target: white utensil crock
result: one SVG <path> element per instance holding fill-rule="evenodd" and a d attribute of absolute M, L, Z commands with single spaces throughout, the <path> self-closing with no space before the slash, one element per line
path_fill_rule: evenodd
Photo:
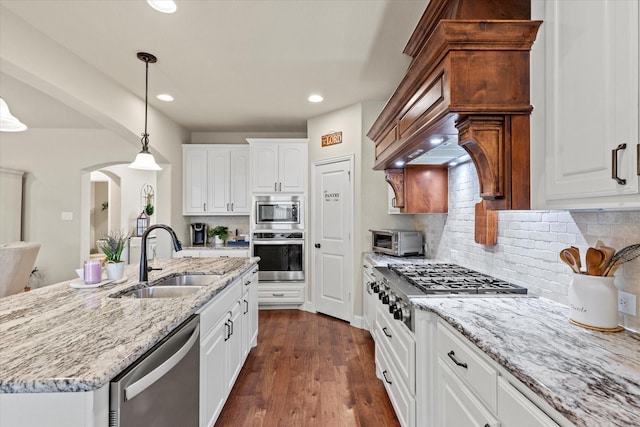
<path fill-rule="evenodd" d="M 584 274 L 572 274 L 572 280 L 570 284 L 568 293 L 570 309 L 570 319 L 581 324 L 598 328 L 607 329 L 618 328 L 618 291 L 614 284 L 614 277 L 591 276 Z"/>

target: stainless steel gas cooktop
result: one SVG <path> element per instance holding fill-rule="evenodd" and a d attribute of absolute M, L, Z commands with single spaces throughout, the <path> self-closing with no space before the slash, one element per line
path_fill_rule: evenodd
<path fill-rule="evenodd" d="M 455 264 L 441 263 L 433 263 L 429 264 L 390 264 L 386 267 L 375 267 L 380 274 L 377 281 L 371 285 L 372 291 L 377 294 L 382 304 L 388 305 L 388 309 L 395 319 L 404 323 L 410 330 L 414 331 L 414 309 L 408 298 L 430 296 L 446 296 L 465 295 L 490 296 L 522 294 L 527 294 L 527 289 L 522 287 Z"/>

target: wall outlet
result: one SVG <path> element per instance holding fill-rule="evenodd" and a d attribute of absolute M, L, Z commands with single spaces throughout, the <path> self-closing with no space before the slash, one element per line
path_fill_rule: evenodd
<path fill-rule="evenodd" d="M 622 291 L 618 291 L 618 311 L 629 315 L 636 316 L 636 295 Z"/>
<path fill-rule="evenodd" d="M 71 212 L 63 212 L 65 211 L 61 212 L 61 220 L 64 221 L 72 221 L 73 219 L 73 213 Z"/>

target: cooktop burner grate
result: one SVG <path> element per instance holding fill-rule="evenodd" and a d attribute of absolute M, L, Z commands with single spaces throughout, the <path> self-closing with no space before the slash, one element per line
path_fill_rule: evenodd
<path fill-rule="evenodd" d="M 527 294 L 527 289 L 493 277 L 453 264 L 446 264 L 390 264 L 388 268 L 403 277 L 409 282 L 426 294 Z"/>

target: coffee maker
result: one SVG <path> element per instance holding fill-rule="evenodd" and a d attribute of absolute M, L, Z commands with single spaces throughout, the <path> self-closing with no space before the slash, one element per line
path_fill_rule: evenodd
<path fill-rule="evenodd" d="M 205 246 L 207 242 L 207 224 L 203 223 L 191 223 L 191 246 Z"/>

